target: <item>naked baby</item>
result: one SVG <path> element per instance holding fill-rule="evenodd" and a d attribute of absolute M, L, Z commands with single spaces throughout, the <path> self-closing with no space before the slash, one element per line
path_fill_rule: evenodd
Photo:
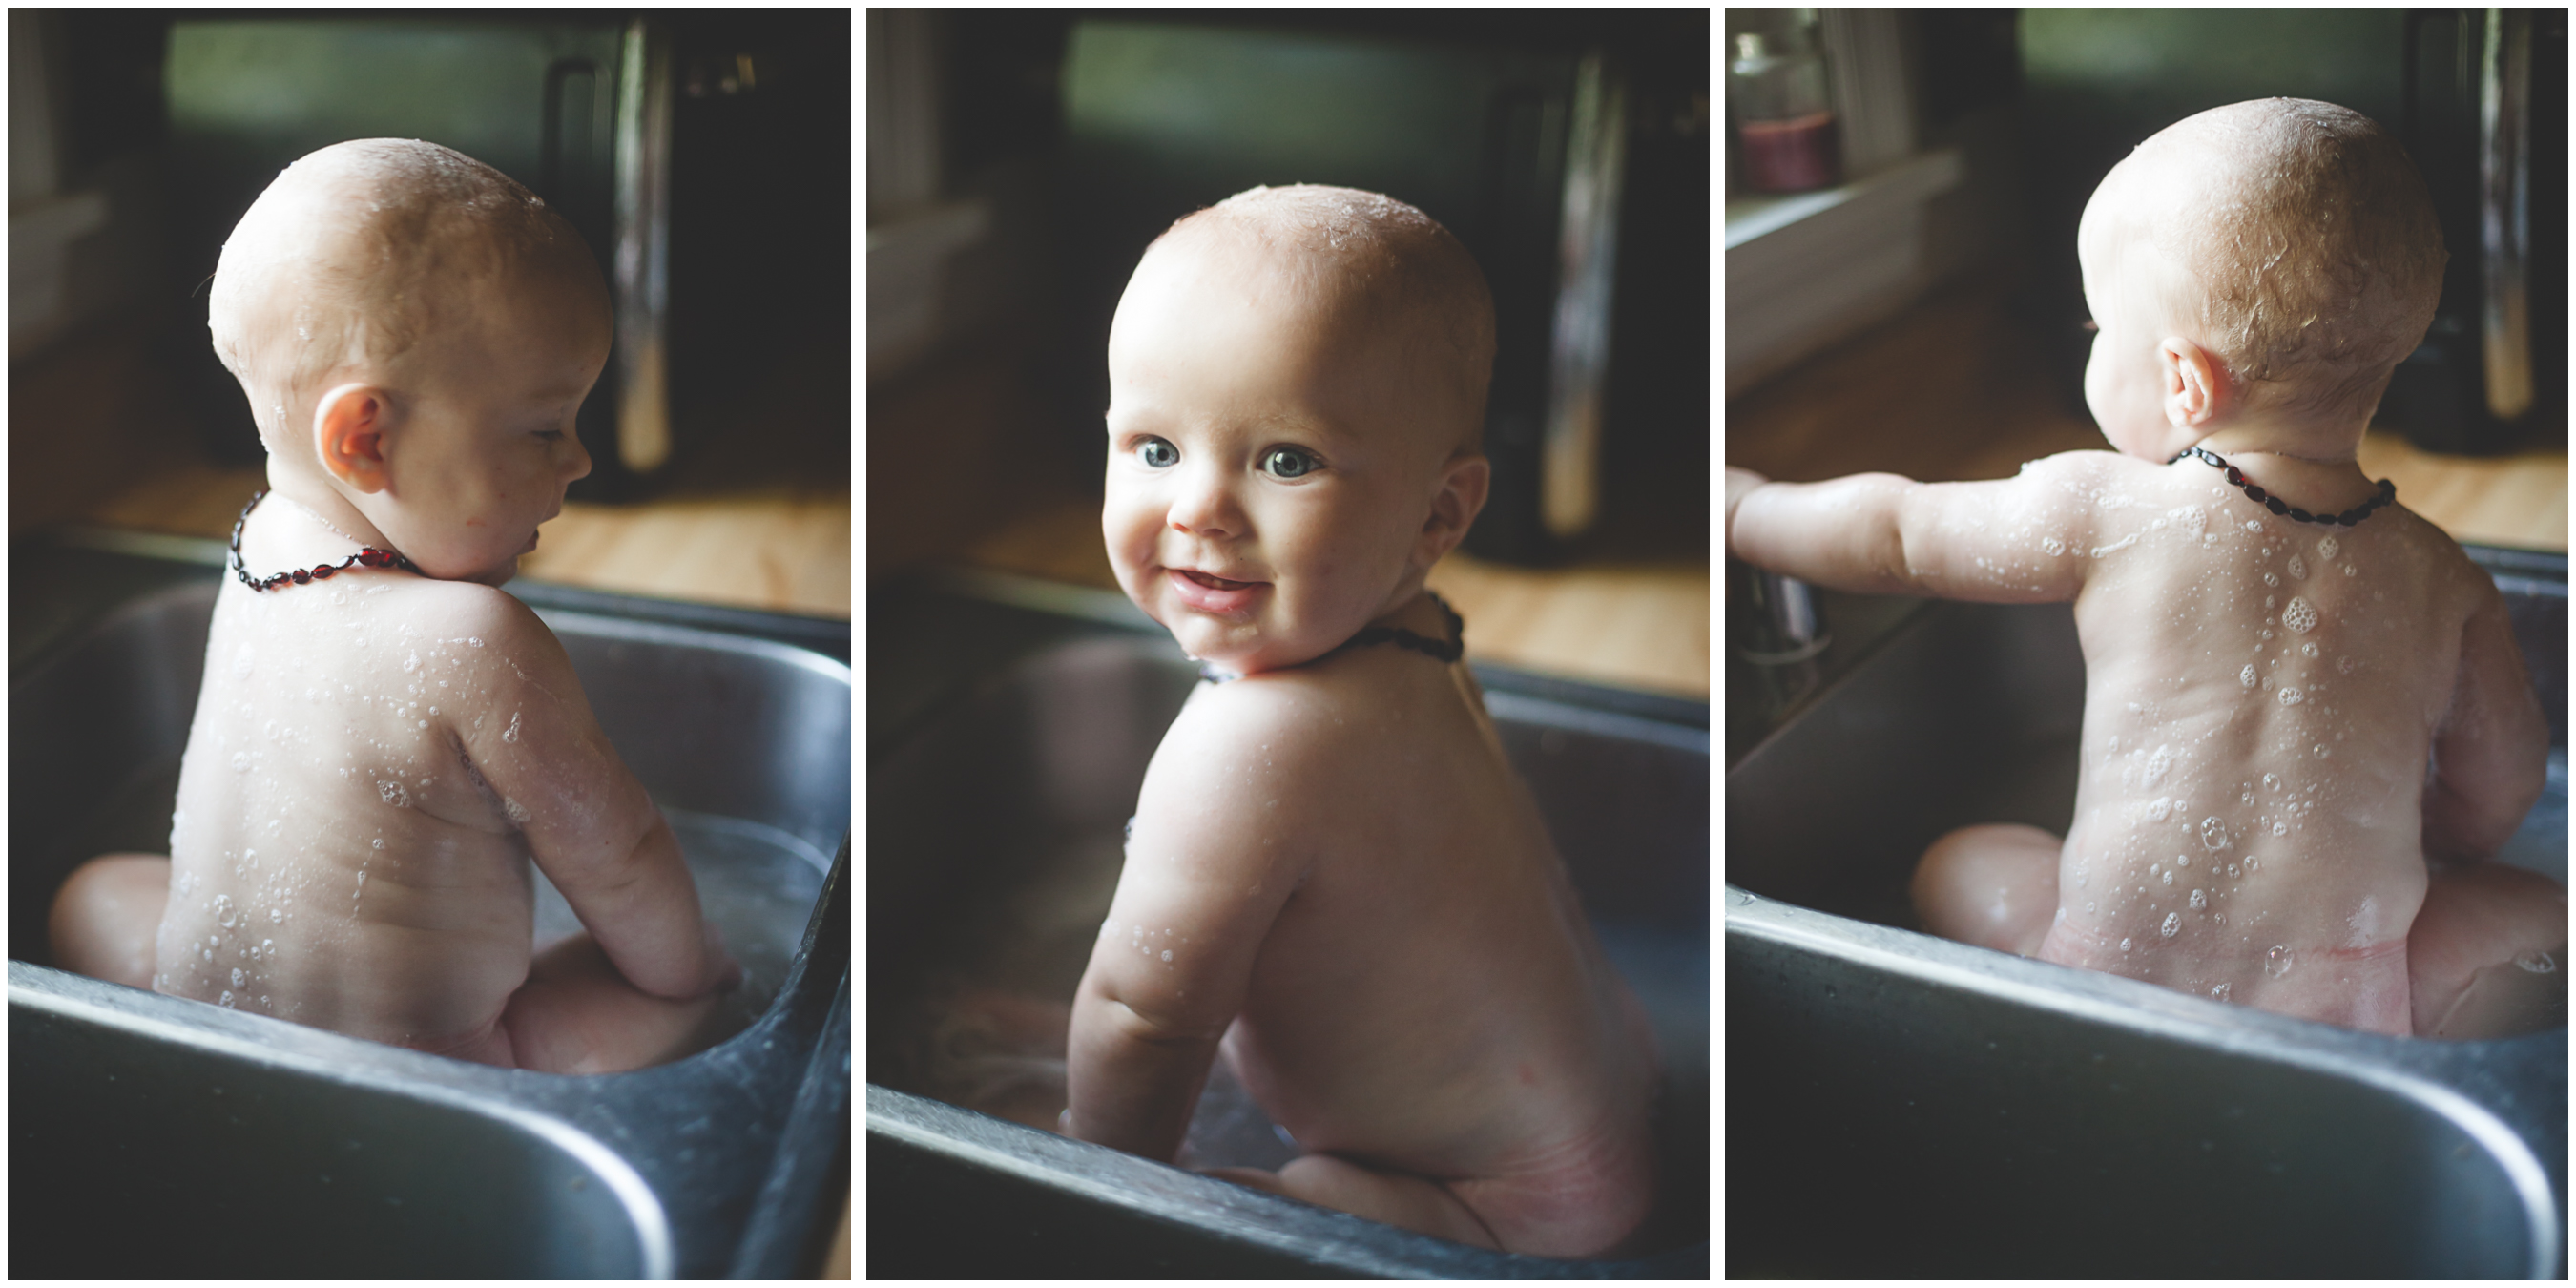
<path fill-rule="evenodd" d="M 561 645 L 526 606 L 498 589 L 589 465 L 573 419 L 609 353 L 609 300 L 590 255 L 572 229 L 514 181 L 452 150 L 408 140 L 365 140 L 321 149 L 282 173 L 245 215 L 225 247 L 210 297 L 215 349 L 245 388 L 269 455 L 269 492 L 246 512 L 216 608 L 172 823 L 170 856 L 106 855 L 83 866 L 58 895 L 48 927 L 58 963 L 85 974 L 465 1060 L 566 1073 L 629 1069 L 684 1054 L 737 971 L 709 924 L 670 828 L 598 729 Z M 532 857 L 588 929 L 537 954 L 532 943 Z"/>
<path fill-rule="evenodd" d="M 1951 938 L 2282 1013 L 2387 1033 L 2463 1037 L 2518 1031 L 2563 1015 L 2567 901 L 2558 882 L 2491 861 L 2543 789 L 2548 736 L 2497 589 L 2450 539 L 2363 475 L 2355 453 L 2394 368 L 2428 330 L 2446 256 L 2425 188 L 2404 151 L 2367 117 L 2325 103 L 2271 98 L 2187 118 L 2143 143 L 2101 183 L 2079 226 L 2084 287 L 2098 329 L 2084 386 L 2092 413 L 2117 452 L 2073 452 L 2033 462 L 2008 481 L 1924 485 L 1886 474 L 1791 486 L 1728 471 L 1728 550 L 1757 565 L 1842 589 L 1996 602 L 2071 601 L 2088 672 L 2077 798 L 2066 837 L 2019 825 L 1971 826 L 1938 839 L 1919 862 L 1912 893 L 1925 928 Z"/>
<path fill-rule="evenodd" d="M 1424 586 L 1426 572 L 1461 539 L 1485 500 L 1489 467 L 1477 446 L 1493 346 L 1490 298 L 1474 262 L 1446 231 L 1413 208 L 1366 192 L 1303 186 L 1249 191 L 1179 222 L 1145 253 L 1112 326 L 1104 538 L 1123 590 L 1210 670 L 1154 755 L 1138 800 L 1119 885 L 1072 1009 L 1065 1128 L 1079 1137 L 1170 1161 L 1217 1055 L 1304 1152 L 1276 1173 L 1216 1168 L 1227 1178 L 1465 1243 L 1561 1257 L 1600 1254 L 1637 1229 L 1654 1197 L 1649 1115 L 1659 1069 L 1644 1012 L 1600 952 L 1528 793 L 1511 773 L 1459 648 L 1462 626 Z"/>

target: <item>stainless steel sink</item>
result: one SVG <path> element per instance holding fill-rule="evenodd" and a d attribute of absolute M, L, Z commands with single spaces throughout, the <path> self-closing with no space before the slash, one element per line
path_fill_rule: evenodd
<path fill-rule="evenodd" d="M 1705 706 L 1478 668 L 1507 751 L 1534 791 L 1606 950 L 1650 1010 L 1669 1066 L 1661 1147 L 1666 1200 L 1634 1259 L 1565 1263 L 1475 1250 L 1240 1187 L 1042 1131 L 1061 1099 L 1061 1065 L 1025 1059 L 1028 1103 L 970 1112 L 941 1023 L 960 990 L 1018 999 L 1031 1013 L 1070 1002 L 1119 874 L 1121 835 L 1149 759 L 1197 676 L 1167 636 L 1118 598 L 985 580 L 971 586 L 894 588 L 872 598 L 871 733 L 869 842 L 869 1266 L 878 1275 L 1376 1274 L 1499 1277 L 1705 1274 L 1707 1229 L 1708 745 Z M 1254 1104 L 1220 1076 L 1201 1101 L 1184 1161 L 1274 1167 L 1291 1155 Z M 976 639 L 982 652 L 939 677 L 918 665 L 879 667 L 876 648 L 922 660 L 943 650 L 925 641 Z"/>
<path fill-rule="evenodd" d="M 1940 832 L 1973 821 L 2021 821 L 2063 832 L 2072 811 L 2083 671 L 2069 609 L 1945 604 L 1923 606 L 1731 766 L 1727 776 L 1728 1271 L 1734 1275 L 2004 1277 L 2300 1276 L 2564 1277 L 2568 1030 L 2480 1042 L 2422 1041 L 2356 1033 L 1937 939 L 1918 932 L 1904 894 L 1915 859 Z M 2549 791 L 2503 858 L 2565 879 L 2565 559 L 2482 550 L 2504 591 L 2556 735 Z"/>
<path fill-rule="evenodd" d="M 568 1078 L 467 1064 L 71 975 L 48 967 L 43 918 L 53 891 L 76 864 L 103 850 L 163 848 L 218 576 L 197 548 L 178 560 L 139 558 L 103 536 L 14 556 L 13 617 L 42 625 L 12 634 L 10 881 L 11 1270 L 39 1276 L 510 1276 L 651 1277 L 806 1273 L 848 1169 L 850 689 L 847 655 L 847 626 L 539 586 L 514 586 L 564 642 L 603 728 L 675 823 L 708 909 L 747 968 L 731 1038 L 681 1062 L 626 1074 Z M 540 936 L 576 924 L 550 889 L 540 907 Z M 150 1232 L 126 1238 L 102 1224 L 110 1212 Z"/>

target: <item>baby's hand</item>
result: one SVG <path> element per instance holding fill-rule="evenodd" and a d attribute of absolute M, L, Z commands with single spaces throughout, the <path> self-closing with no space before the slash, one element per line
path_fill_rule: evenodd
<path fill-rule="evenodd" d="M 1767 478 L 1751 470 L 1729 466 L 1726 470 L 1726 491 L 1723 517 L 1724 531 L 1729 551 L 1732 551 L 1734 517 L 1738 506 L 1745 495 L 1768 482 Z"/>

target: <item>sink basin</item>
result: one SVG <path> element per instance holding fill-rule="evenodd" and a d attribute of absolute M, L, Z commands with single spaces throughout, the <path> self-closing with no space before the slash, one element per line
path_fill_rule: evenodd
<path fill-rule="evenodd" d="M 15 563 L 12 642 L 9 984 L 11 1143 L 21 1182 L 10 1190 L 12 1271 L 23 1275 L 95 1277 L 653 1277 L 807 1273 L 847 1175 L 850 678 L 846 663 L 847 625 L 536 586 L 514 586 L 564 643 L 603 728 L 673 821 L 708 908 L 747 970 L 729 1039 L 681 1062 L 620 1075 L 561 1077 L 468 1064 L 67 974 L 46 965 L 45 908 L 70 869 L 102 850 L 163 848 L 217 584 L 220 546 L 150 559 L 112 536 L 72 540 Z M 541 890 L 539 937 L 577 925 L 552 889 Z M 150 1222 L 150 1239 L 100 1238 L 103 1211 Z"/>
<path fill-rule="evenodd" d="M 1904 891 L 1917 857 L 1944 830 L 1975 821 L 2021 821 L 2062 833 L 2072 814 L 2084 671 L 2069 607 L 1931 604 L 1918 608 L 1728 769 L 1726 887 L 1730 1274 L 1787 1276 L 2096 1277 L 2564 1277 L 2568 1030 L 2469 1043 L 2360 1034 L 1919 934 Z M 2550 788 L 2501 858 L 2564 879 L 2566 851 L 2565 558 L 2473 550 L 2498 578 L 2554 730 Z"/>
<path fill-rule="evenodd" d="M 1196 666 L 1122 598 L 987 580 L 873 595 L 870 732 L 869 1256 L 871 1273 L 994 1276 L 1262 1275 L 1539 1276 L 1706 1274 L 1708 746 L 1705 706 L 1478 667 L 1505 749 L 1533 789 L 1604 947 L 1652 1015 L 1668 1068 L 1661 1159 L 1666 1199 L 1633 1260 L 1559 1261 L 1476 1250 L 1223 1182 L 1041 1130 L 1061 1101 L 1061 1065 L 1031 1059 L 1016 1067 L 1032 1086 L 1026 1107 L 969 1110 L 940 1025 L 959 990 L 1018 999 L 1029 1011 L 1070 1003 L 1118 878 L 1122 833 L 1150 757 L 1196 679 Z M 1201 1100 L 1183 1160 L 1274 1168 L 1291 1156 L 1254 1103 L 1220 1073 Z M 935 677 L 926 665 L 935 649 L 906 639 L 976 639 L 983 651 Z M 874 660 L 884 649 L 925 663 L 897 671 Z"/>

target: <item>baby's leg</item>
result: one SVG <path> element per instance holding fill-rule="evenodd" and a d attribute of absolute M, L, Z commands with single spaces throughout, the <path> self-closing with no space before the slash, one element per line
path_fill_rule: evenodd
<path fill-rule="evenodd" d="M 63 970 L 149 990 L 155 970 L 157 933 L 167 901 L 171 863 L 167 856 L 113 853 L 93 859 L 76 870 L 59 891 L 49 913 L 48 932 L 54 963 Z"/>
<path fill-rule="evenodd" d="M 1921 859 L 1910 886 L 1913 904 L 1927 931 L 1945 938 L 2026 956 L 2036 956 L 2058 910 L 2058 869 L 2063 842 L 2059 837 L 2034 827 L 2015 824 L 1989 824 L 1959 828 L 1937 839 Z"/>
<path fill-rule="evenodd" d="M 2409 932 L 2407 941 L 2414 1033 L 2455 1039 L 2508 1036 L 2563 1022 L 2567 1000 L 2568 909 L 2566 888 L 2546 877 L 2499 863 L 2482 861 L 2431 873 L 2425 899 Z"/>
<path fill-rule="evenodd" d="M 726 995 L 719 992 L 679 1002 L 645 993 L 624 978 L 586 931 L 556 944 L 533 960 L 527 980 L 512 996 L 498 1026 L 505 1045 L 487 1044 L 487 1050 L 457 1053 L 460 1057 L 548 1072 L 579 1074 L 620 1072 L 674 1060 L 708 1046 L 704 1032 Z"/>
<path fill-rule="evenodd" d="M 1330 1155 L 1309 1154 L 1290 1161 L 1275 1174 L 1250 1168 L 1227 1167 L 1203 1169 L 1205 1174 L 1471 1246 L 1501 1250 L 1501 1244 L 1469 1207 L 1441 1183 L 1419 1176 L 1380 1171 Z"/>

